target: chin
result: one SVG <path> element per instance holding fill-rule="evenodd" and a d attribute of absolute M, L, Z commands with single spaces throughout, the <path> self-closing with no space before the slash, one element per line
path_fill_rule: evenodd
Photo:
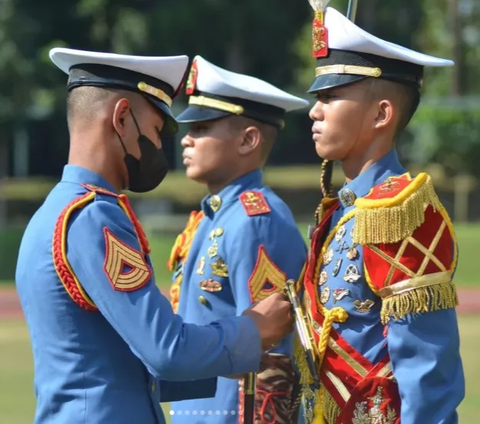
<path fill-rule="evenodd" d="M 193 167 L 187 167 L 186 171 L 186 175 L 188 179 L 201 183 L 205 183 L 204 182 L 203 174 L 197 170 Z"/>
<path fill-rule="evenodd" d="M 185 173 L 188 179 L 196 180 L 197 176 L 197 171 L 196 173 L 195 168 L 190 167 L 186 167 L 186 169 Z"/>
<path fill-rule="evenodd" d="M 343 156 L 340 151 L 330 147 L 321 146 L 318 144 L 315 145 L 317 155 L 323 159 L 326 160 L 333 161 L 337 161 L 342 160 Z"/>

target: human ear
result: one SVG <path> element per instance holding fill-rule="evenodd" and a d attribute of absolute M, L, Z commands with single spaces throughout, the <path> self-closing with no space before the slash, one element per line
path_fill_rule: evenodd
<path fill-rule="evenodd" d="M 374 128 L 379 129 L 384 128 L 392 124 L 396 118 L 398 114 L 398 110 L 394 105 L 392 101 L 384 99 L 379 101 L 377 105 L 376 115 L 373 124 Z"/>
<path fill-rule="evenodd" d="M 112 118 L 112 124 L 117 133 L 122 137 L 124 137 L 126 132 L 125 121 L 126 123 L 126 118 L 130 112 L 130 103 L 126 98 L 122 98 L 116 102 Z"/>
<path fill-rule="evenodd" d="M 247 128 L 243 132 L 242 139 L 240 144 L 238 148 L 239 155 L 248 155 L 260 146 L 262 140 L 262 136 L 260 130 L 256 127 L 252 126 Z"/>

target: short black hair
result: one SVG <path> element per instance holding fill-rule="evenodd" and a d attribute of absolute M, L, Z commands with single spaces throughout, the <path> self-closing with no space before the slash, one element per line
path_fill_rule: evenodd
<path fill-rule="evenodd" d="M 251 126 L 257 127 L 262 135 L 261 156 L 263 163 L 267 161 L 278 135 L 278 129 L 273 125 L 262 122 L 246 116 L 232 116 L 233 119 L 229 120 L 235 129 L 241 130 Z"/>
<path fill-rule="evenodd" d="M 400 116 L 397 125 L 396 132 L 396 136 L 407 127 L 415 113 L 419 105 L 421 96 L 419 89 L 409 85 L 387 80 L 371 78 L 372 84 L 372 96 L 375 98 L 380 98 L 386 96 L 395 102 L 399 108 L 400 112 Z"/>
<path fill-rule="evenodd" d="M 67 121 L 70 128 L 71 128 L 75 120 L 86 122 L 91 122 L 100 114 L 106 103 L 114 98 L 121 96 L 128 98 L 132 103 L 136 99 L 140 99 L 142 96 L 127 90 L 102 87 L 86 86 L 82 86 L 68 91 L 66 103 Z"/>

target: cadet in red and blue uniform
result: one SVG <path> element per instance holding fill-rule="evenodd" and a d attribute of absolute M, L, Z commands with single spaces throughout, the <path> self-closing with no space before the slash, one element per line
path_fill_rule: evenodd
<path fill-rule="evenodd" d="M 465 384 L 459 348 L 459 334 L 456 314 L 457 292 L 453 281 L 458 255 L 453 225 L 433 186 L 432 178 L 426 173 L 411 175 L 399 161 L 395 148 L 396 140 L 418 107 L 425 66 L 451 66 L 451 61 L 425 55 L 379 39 L 361 29 L 333 8 L 322 9 L 321 2 L 310 1 L 315 7 L 313 54 L 317 59 L 316 78 L 309 91 L 316 96 L 316 103 L 309 113 L 313 123 L 313 139 L 318 155 L 324 159 L 322 185 L 324 197 L 318 210 L 316 226 L 311 232 L 311 245 L 304 277 L 299 283 L 311 336 L 314 340 L 316 372 L 321 384 L 315 385 L 302 348 L 296 349 L 296 364 L 302 375 L 305 418 L 307 423 L 457 424 L 458 420 L 457 408 L 464 396 Z M 345 185 L 335 194 L 330 184 L 333 160 L 340 162 L 345 176 Z"/>
<path fill-rule="evenodd" d="M 306 246 L 288 206 L 268 187 L 264 185 L 262 168 L 274 144 L 277 133 L 283 126 L 287 112 L 307 107 L 308 102 L 287 93 L 257 78 L 224 70 L 197 55 L 193 63 L 187 85 L 188 106 L 176 119 L 181 123 L 189 124 L 188 134 L 182 140 L 187 177 L 207 186 L 209 193 L 201 202 L 201 210 L 192 214 L 185 230 L 178 238 L 172 252 L 170 267 L 173 271 L 172 302 L 179 315 L 187 322 L 205 324 L 213 320 L 239 315 L 248 307 L 272 293 L 282 293 L 287 279 L 299 277 L 306 258 Z M 295 377 L 291 362 L 292 342 L 291 336 L 269 351 L 269 368 L 256 376 L 255 417 L 245 415 L 243 383 L 219 377 L 217 395 L 212 398 L 172 402 L 172 424 L 219 423 L 225 424 L 250 423 L 291 423 L 292 400 Z"/>
<path fill-rule="evenodd" d="M 33 350 L 37 407 L 34 422 L 38 424 L 71 423 L 159 424 L 165 422 L 160 402 L 216 395 L 217 375 L 228 376 L 259 370 L 261 352 L 286 335 L 290 328 L 289 304 L 275 294 L 256 306 L 260 319 L 250 310 L 240 317 L 226 318 L 200 326 L 185 324 L 156 286 L 148 241 L 123 189 L 139 192 L 150 191 L 160 184 L 167 172 L 167 164 L 161 146 L 161 136 L 176 134 L 178 127 L 170 108 L 187 68 L 188 57 L 139 57 L 56 48 L 49 53 L 52 61 L 69 76 L 68 119 L 70 134 L 70 156 L 61 179 L 32 218 L 25 232 L 19 253 L 16 276 L 17 288 L 30 333 Z"/>

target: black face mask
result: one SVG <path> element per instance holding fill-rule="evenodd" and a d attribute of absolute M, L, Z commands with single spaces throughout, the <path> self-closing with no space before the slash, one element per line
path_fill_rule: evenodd
<path fill-rule="evenodd" d="M 120 140 L 125 152 L 124 162 L 127 168 L 129 183 L 128 189 L 133 192 L 142 193 L 150 191 L 156 188 L 163 180 L 167 174 L 168 170 L 168 163 L 162 148 L 157 149 L 152 141 L 147 137 L 141 133 L 137 122 L 132 111 L 132 116 L 139 134 L 137 141 L 139 145 L 140 155 L 140 159 L 136 158 L 127 151 L 123 142 L 119 134 Z"/>

